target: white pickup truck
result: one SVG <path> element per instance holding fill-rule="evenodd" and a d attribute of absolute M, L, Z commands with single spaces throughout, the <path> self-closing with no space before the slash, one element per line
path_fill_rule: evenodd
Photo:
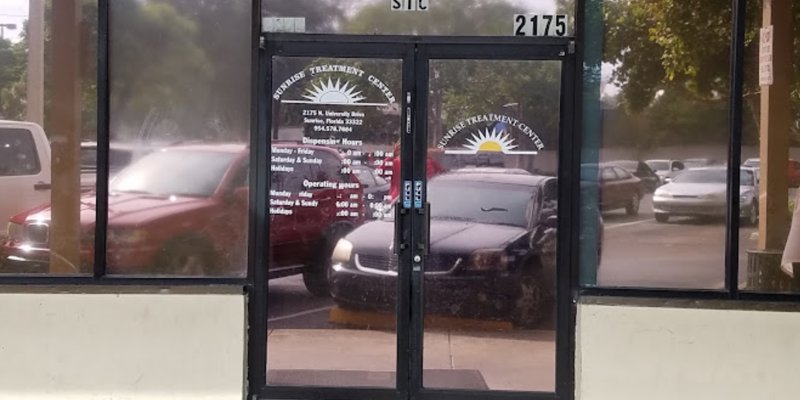
<path fill-rule="evenodd" d="M 0 236 L 6 236 L 6 224 L 9 218 L 18 213 L 36 206 L 50 202 L 51 190 L 51 154 L 50 145 L 43 129 L 35 123 L 0 120 Z"/>

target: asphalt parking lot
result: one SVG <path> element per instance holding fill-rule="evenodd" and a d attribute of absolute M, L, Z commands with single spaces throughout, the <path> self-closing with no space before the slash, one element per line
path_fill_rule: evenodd
<path fill-rule="evenodd" d="M 353 318 L 336 307 L 330 299 L 314 297 L 305 290 L 301 277 L 296 276 L 271 281 L 269 300 L 269 365 L 276 379 L 287 376 L 301 384 L 309 379 L 321 379 L 315 375 L 318 368 L 337 377 L 337 371 L 367 370 L 377 386 L 391 385 L 392 375 L 381 375 L 394 369 L 395 336 L 390 328 L 376 328 L 378 319 L 392 317 L 385 315 L 370 322 L 370 315 Z M 605 228 L 603 258 L 598 274 L 598 284 L 608 286 L 668 288 L 722 288 L 724 284 L 724 220 L 681 218 L 674 218 L 665 224 L 654 221 L 651 199 L 648 195 L 642 202 L 639 215 L 630 218 L 623 210 L 604 213 Z M 439 327 L 425 332 L 425 370 L 472 373 L 489 388 L 509 390 L 552 390 L 554 382 L 555 338 L 551 322 L 534 329 L 522 330 L 501 325 L 472 329 L 461 327 Z M 747 227 L 741 229 L 740 280 L 745 280 L 746 249 L 755 245 L 753 234 L 757 228 Z M 325 383 L 348 385 L 343 373 L 341 379 Z M 455 379 L 454 388 L 472 379 Z"/>
<path fill-rule="evenodd" d="M 683 218 L 672 218 L 669 223 L 657 223 L 653 218 L 651 198 L 647 196 L 642 202 L 639 215 L 630 218 L 621 210 L 604 213 L 605 229 L 603 260 L 598 273 L 598 285 L 605 286 L 644 287 L 659 288 L 690 288 L 711 289 L 722 288 L 724 284 L 724 253 L 725 229 L 724 220 Z M 329 314 L 334 305 L 330 299 L 314 297 L 305 290 L 300 276 L 270 281 L 270 294 L 269 321 L 273 329 L 291 328 L 296 329 L 330 327 Z M 746 249 L 755 246 L 753 235 L 757 229 L 753 227 L 743 227 L 740 232 L 740 282 L 746 278 Z"/>

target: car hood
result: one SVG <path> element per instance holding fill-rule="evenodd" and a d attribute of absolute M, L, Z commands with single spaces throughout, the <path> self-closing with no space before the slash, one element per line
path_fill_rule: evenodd
<path fill-rule="evenodd" d="M 120 193 L 109 196 L 109 224 L 140 225 L 159 218 L 177 213 L 199 208 L 207 204 L 208 198 L 199 198 L 175 196 L 158 196 L 143 194 Z M 96 200 L 94 194 L 80 198 L 80 217 L 82 225 L 93 225 L 95 218 L 95 212 Z M 50 221 L 52 213 L 51 207 L 46 207 L 33 210 L 24 217 L 28 221 Z"/>
<path fill-rule="evenodd" d="M 439 253 L 470 253 L 476 249 L 491 248 L 503 248 L 528 233 L 524 228 L 511 226 L 459 221 L 431 220 L 431 251 Z M 366 252 L 370 253 L 383 250 L 388 250 L 392 244 L 395 226 L 393 221 L 374 221 L 363 225 L 347 235 L 346 239 L 352 243 L 354 252 Z"/>
<path fill-rule="evenodd" d="M 674 196 L 699 197 L 714 195 L 724 196 L 727 191 L 727 185 L 724 183 L 677 183 L 673 182 L 665 185 L 658 189 L 659 193 L 665 193 Z M 740 186 L 740 194 L 753 190 L 753 186 Z"/>

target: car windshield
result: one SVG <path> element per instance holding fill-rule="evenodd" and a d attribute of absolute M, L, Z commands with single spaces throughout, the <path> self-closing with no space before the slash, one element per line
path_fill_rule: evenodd
<path fill-rule="evenodd" d="M 123 170 L 111 183 L 110 188 L 112 192 L 124 192 L 143 193 L 163 196 L 176 195 L 199 197 L 206 197 L 214 193 L 233 159 L 237 155 L 234 153 L 211 151 L 159 151 L 143 157 Z"/>
<path fill-rule="evenodd" d="M 753 172 L 754 171 L 742 169 L 740 173 L 740 186 L 755 186 L 754 182 L 755 180 L 755 176 Z"/>
<path fill-rule="evenodd" d="M 636 171 L 638 168 L 638 162 L 634 161 L 615 161 L 610 164 L 615 165 L 630 171 Z"/>
<path fill-rule="evenodd" d="M 443 220 L 454 220 L 525 227 L 528 223 L 528 208 L 531 202 L 532 194 L 531 187 L 519 185 L 469 181 L 433 181 L 429 184 L 428 191 L 428 198 L 431 205 L 431 218 Z"/>
<path fill-rule="evenodd" d="M 688 159 L 683 161 L 684 166 L 687 168 L 694 168 L 706 166 L 711 164 L 711 162 L 705 160 L 699 159 Z"/>
<path fill-rule="evenodd" d="M 659 171 L 668 170 L 669 168 L 669 163 L 668 161 L 660 160 L 650 160 L 652 161 L 647 161 L 646 163 L 651 169 L 655 171 Z"/>

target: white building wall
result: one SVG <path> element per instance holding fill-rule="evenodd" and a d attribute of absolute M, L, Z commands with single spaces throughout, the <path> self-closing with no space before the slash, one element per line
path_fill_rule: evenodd
<path fill-rule="evenodd" d="M 740 399 L 745 400 L 800 399 L 800 313 L 750 310 L 678 308 L 589 304 L 585 301 L 578 308 L 576 363 L 576 398 L 582 400 L 683 400 Z"/>
<path fill-rule="evenodd" d="M 240 294 L 82 294 L 67 293 L 30 294 L 0 293 L 0 399 L 24 400 L 29 399 L 78 400 L 105 399 L 242 399 L 245 365 L 245 298 Z"/>
<path fill-rule="evenodd" d="M 153 294 L 0 293 L 0 399 L 242 399 L 245 382 L 246 300 L 241 294 Z M 579 400 L 740 399 L 798 399 L 800 395 L 797 376 L 800 363 L 800 312 L 661 307 L 597 304 L 585 298 L 578 307 L 576 362 L 576 393 Z"/>

